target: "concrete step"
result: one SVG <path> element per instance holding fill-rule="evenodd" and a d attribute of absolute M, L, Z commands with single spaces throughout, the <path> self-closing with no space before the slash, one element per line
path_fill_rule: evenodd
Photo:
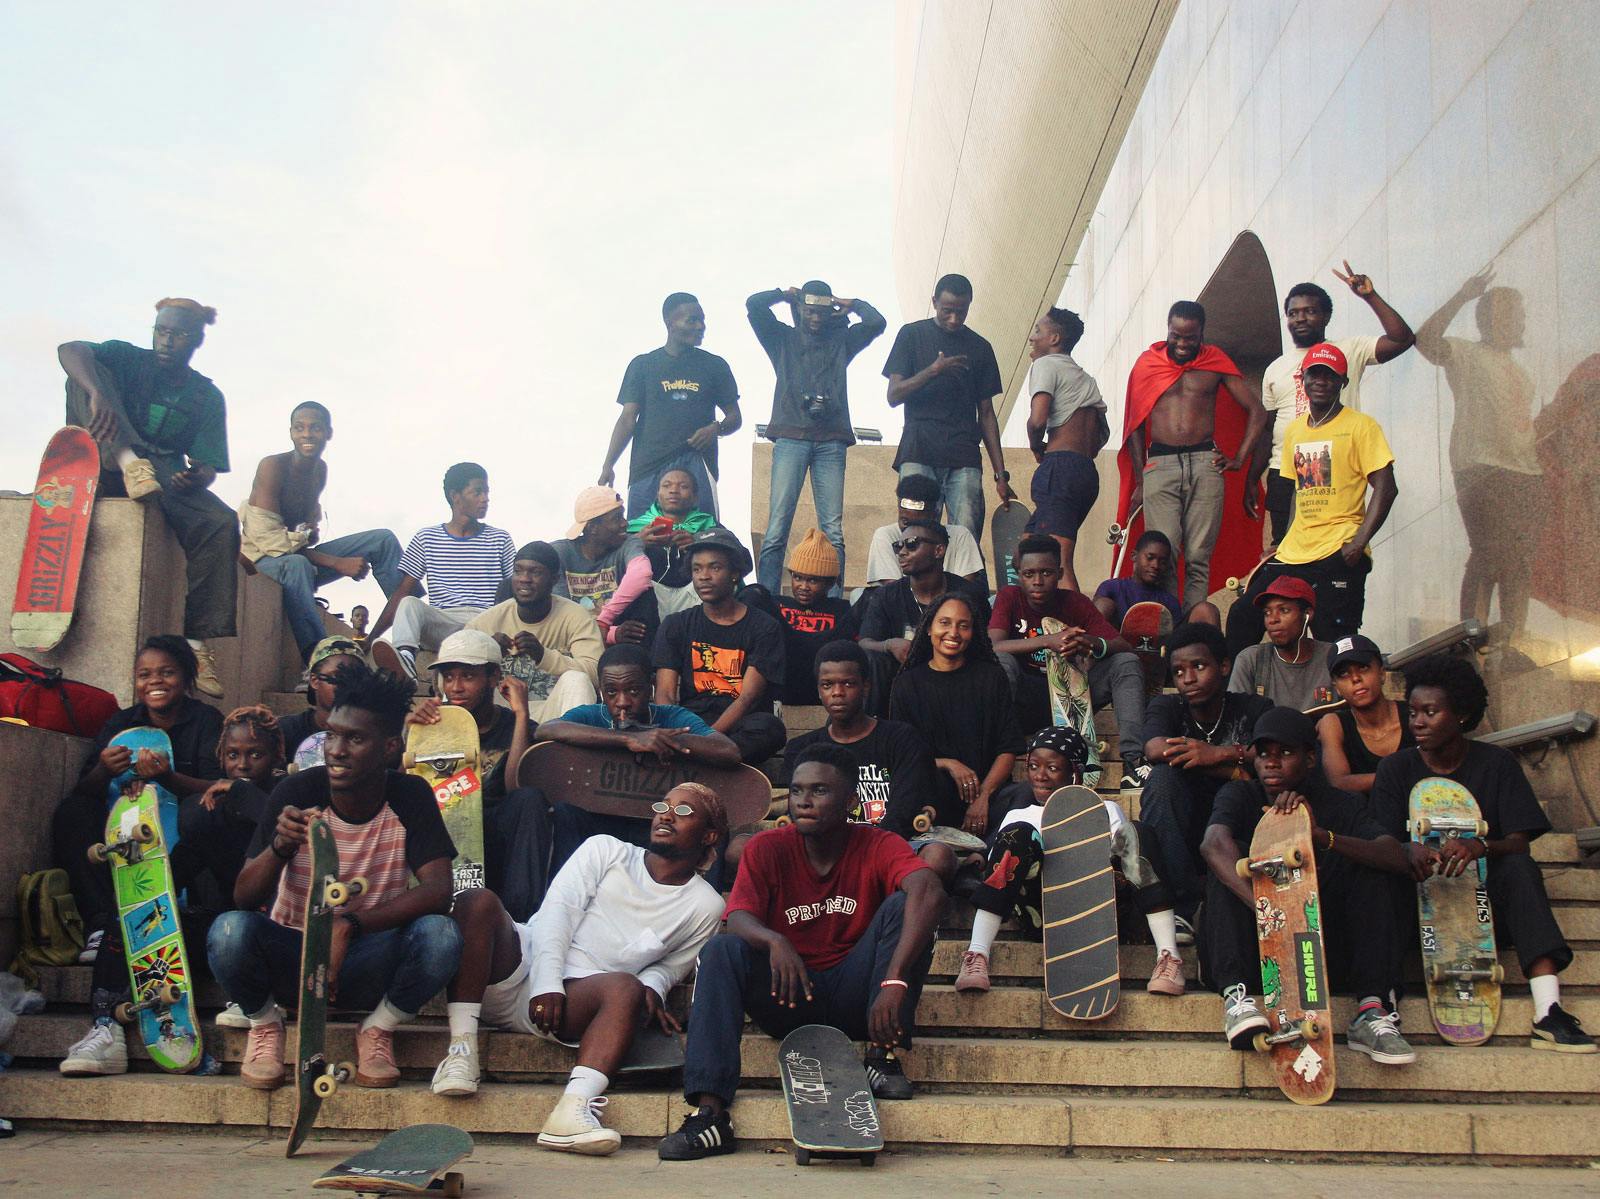
<path fill-rule="evenodd" d="M 1329 1110 L 1297 1107 L 1277 1096 L 1185 1098 L 1084 1095 L 1069 1096 L 933 1094 L 879 1106 L 887 1140 L 894 1149 L 1029 1147 L 1090 1154 L 1120 1153 L 1382 1160 L 1593 1161 L 1593 1106 L 1537 1103 L 1488 1105 L 1415 1102 L 1371 1103 L 1336 1099 Z M 292 1119 L 294 1098 L 287 1088 L 268 1093 L 245 1089 L 235 1078 L 147 1075 L 65 1081 L 46 1071 L 14 1070 L 0 1077 L 0 1108 L 15 1120 L 98 1127 L 120 1122 L 196 1128 L 227 1125 L 279 1136 Z M 472 1100 L 435 1098 L 422 1082 L 408 1082 L 388 1091 L 343 1087 L 323 1107 L 317 1128 L 380 1133 L 414 1123 L 449 1121 L 478 1136 L 536 1133 L 559 1096 L 560 1086 L 486 1083 Z M 672 1089 L 612 1092 L 604 1121 L 627 1137 L 649 1142 L 678 1127 L 688 1110 Z M 747 1149 L 789 1140 L 783 1100 L 773 1091 L 744 1091 L 733 1109 L 736 1131 Z"/>

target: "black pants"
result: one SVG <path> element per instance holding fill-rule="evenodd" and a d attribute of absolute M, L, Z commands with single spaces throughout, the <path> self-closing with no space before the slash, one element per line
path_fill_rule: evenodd
<path fill-rule="evenodd" d="M 1295 490 L 1293 481 L 1282 477 L 1275 468 L 1269 470 L 1266 483 L 1265 506 L 1270 519 L 1272 541 L 1274 545 L 1281 543 L 1292 522 Z"/>
<path fill-rule="evenodd" d="M 1180 916 L 1191 918 L 1204 892 L 1204 882 L 1208 870 L 1198 850 L 1217 794 L 1224 781 L 1195 771 L 1182 770 L 1163 764 L 1155 764 L 1142 791 L 1140 803 L 1140 822 L 1145 841 L 1154 843 L 1160 862 L 1160 870 L 1170 890 L 1172 903 Z"/>
<path fill-rule="evenodd" d="M 1311 623 L 1312 635 L 1320 641 L 1333 642 L 1358 632 L 1362 621 L 1366 580 L 1371 568 L 1371 560 L 1365 556 L 1356 567 L 1352 568 L 1337 553 L 1315 562 L 1296 565 L 1268 562 L 1258 569 L 1245 593 L 1229 608 L 1226 631 L 1227 653 L 1234 659 L 1242 649 L 1260 642 L 1265 631 L 1264 618 L 1254 599 L 1275 579 L 1284 575 L 1299 577 L 1311 585 L 1316 597 L 1316 607 Z"/>
<path fill-rule="evenodd" d="M 517 923 L 523 923 L 536 911 L 542 901 L 550 877 L 551 837 L 550 809 L 542 791 L 533 787 L 516 788 L 497 800 L 486 802 L 483 810 L 486 884 L 500 899 L 505 909 Z"/>
<path fill-rule="evenodd" d="M 787 731 L 782 719 L 770 712 L 750 712 L 726 733 L 738 748 L 742 762 L 758 767 L 782 751 L 787 741 Z M 702 716 L 710 723 L 714 723 L 711 718 Z"/>
<path fill-rule="evenodd" d="M 1552 959 L 1558 973 L 1568 967 L 1574 956 L 1554 916 L 1539 866 L 1529 854 L 1517 854 L 1489 859 L 1486 881 L 1493 917 L 1497 947 L 1514 946 L 1524 974 L 1532 963 L 1546 956 Z M 1419 944 L 1416 884 L 1409 878 L 1398 877 L 1393 883 L 1394 907 L 1403 942 L 1408 947 Z"/>

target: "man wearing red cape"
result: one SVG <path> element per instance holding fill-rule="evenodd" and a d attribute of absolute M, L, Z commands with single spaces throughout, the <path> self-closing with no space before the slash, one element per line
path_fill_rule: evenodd
<path fill-rule="evenodd" d="M 1200 303 L 1179 300 L 1169 311 L 1167 338 L 1141 353 L 1129 375 L 1123 426 L 1125 439 L 1118 456 L 1120 483 L 1118 522 L 1125 527 L 1142 506 L 1143 522 L 1135 522 L 1127 535 L 1135 542 L 1145 527 L 1165 533 L 1183 560 L 1181 597 L 1186 611 L 1224 585 L 1227 577 L 1246 575 L 1261 558 L 1260 485 L 1249 486 L 1242 471 L 1268 417 L 1227 353 L 1203 342 L 1205 313 Z M 1223 519 L 1235 504 L 1242 510 L 1243 518 Z"/>

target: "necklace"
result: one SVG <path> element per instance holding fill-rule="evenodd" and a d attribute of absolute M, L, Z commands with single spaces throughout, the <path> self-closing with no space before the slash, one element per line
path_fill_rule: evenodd
<path fill-rule="evenodd" d="M 1336 402 L 1330 409 L 1329 413 L 1320 420 L 1315 419 L 1309 409 L 1307 413 L 1307 428 L 1316 428 L 1326 424 L 1333 419 L 1341 409 L 1342 405 Z"/>
<path fill-rule="evenodd" d="M 1211 743 L 1211 739 L 1215 735 L 1226 715 L 1226 697 L 1224 697 L 1218 717 L 1209 730 L 1205 730 L 1191 708 L 1188 714 L 1189 720 L 1196 730 L 1201 732 L 1201 740 Z"/>

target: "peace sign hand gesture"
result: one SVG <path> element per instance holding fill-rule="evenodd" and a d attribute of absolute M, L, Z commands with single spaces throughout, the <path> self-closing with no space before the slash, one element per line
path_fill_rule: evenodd
<path fill-rule="evenodd" d="M 1335 267 L 1332 272 L 1339 280 L 1347 285 L 1355 295 L 1365 298 L 1373 294 L 1375 290 L 1374 286 L 1369 276 L 1354 271 L 1347 260 L 1343 260 L 1344 272 Z"/>

